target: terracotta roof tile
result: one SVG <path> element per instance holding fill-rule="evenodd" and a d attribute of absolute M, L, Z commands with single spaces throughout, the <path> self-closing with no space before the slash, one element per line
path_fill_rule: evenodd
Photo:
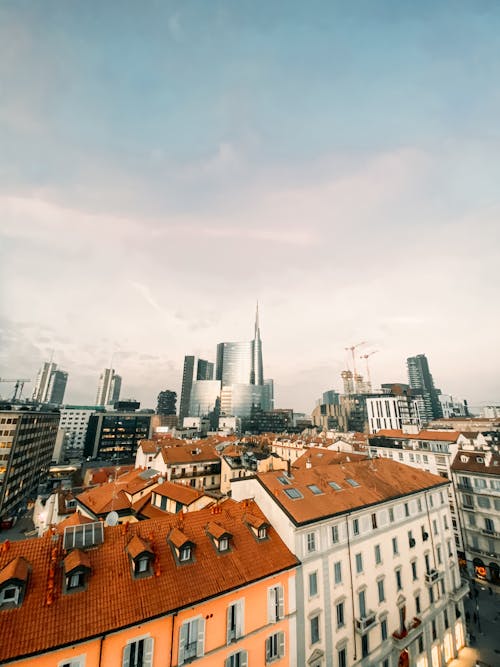
<path fill-rule="evenodd" d="M 455 471 L 474 472 L 492 476 L 496 476 L 500 475 L 500 455 L 492 453 L 490 459 L 487 452 L 483 452 L 459 451 L 455 457 L 451 467 Z M 489 459 L 489 465 L 485 464 L 487 459 Z M 462 462 L 462 458 L 467 459 Z"/>
<path fill-rule="evenodd" d="M 366 460 L 368 455 L 364 454 L 360 454 L 349 452 L 340 452 L 333 450 L 314 448 L 316 449 L 310 449 L 302 455 L 293 463 L 293 467 L 301 468 L 310 465 L 312 466 L 323 465 L 339 464 L 351 461 Z"/>
<path fill-rule="evenodd" d="M 179 502 L 185 505 L 188 505 L 196 501 L 204 495 L 202 491 L 186 485 L 178 484 L 166 481 L 164 483 L 156 487 L 154 492 L 160 495 Z"/>
<path fill-rule="evenodd" d="M 87 508 L 95 515 L 102 515 L 112 510 L 118 511 L 130 508 L 135 500 L 128 496 L 133 496 L 151 487 L 157 485 L 160 474 L 152 475 L 144 478 L 144 474 L 149 472 L 139 468 L 140 469 L 134 469 L 116 478 L 116 480 L 88 490 L 82 493 L 77 496 L 77 502 Z"/>
<path fill-rule="evenodd" d="M 393 429 L 383 429 L 370 436 L 370 438 L 383 437 L 411 440 L 428 440 L 433 441 L 456 442 L 460 434 L 458 431 L 442 431 L 424 430 L 414 434 L 406 433 L 401 430 Z"/>
<path fill-rule="evenodd" d="M 257 529 L 263 526 L 267 526 L 269 525 L 264 518 L 260 516 L 256 516 L 250 513 L 245 513 L 244 519 L 248 524 Z"/>
<path fill-rule="evenodd" d="M 224 536 L 230 534 L 226 528 L 215 522 L 211 521 L 207 526 L 207 530 L 210 535 L 217 539 L 219 539 Z"/>
<path fill-rule="evenodd" d="M 64 557 L 61 535 L 56 543 L 50 536 L 12 543 L 8 551 L 0 554 L 0 570 L 14 558 L 25 557 L 33 568 L 22 605 L 16 609 L 0 610 L 2 637 L 0 644 L 0 662 L 45 651 L 55 647 L 78 642 L 97 635 L 141 622 L 176 609 L 192 606 L 202 599 L 206 599 L 296 566 L 298 562 L 272 528 L 268 528 L 268 540 L 257 542 L 242 520 L 245 513 L 262 514 L 255 503 L 238 503 L 228 499 L 219 505 L 219 515 L 233 537 L 231 550 L 222 555 L 215 551 L 205 528 L 213 517 L 213 512 L 207 509 L 183 515 L 183 533 L 196 547 L 196 560 L 178 567 L 167 539 L 173 528 L 178 528 L 179 519 L 176 515 L 122 526 L 104 527 L 104 543 L 87 551 L 91 569 L 86 590 L 76 594 L 64 594 L 63 589 L 62 561 Z M 158 564 L 158 576 L 136 579 L 132 576 L 126 546 L 133 534 L 150 542 Z M 55 555 L 57 563 L 52 605 L 47 605 L 47 584 L 51 560 Z"/>
<path fill-rule="evenodd" d="M 67 574 L 71 572 L 77 568 L 82 568 L 91 569 L 90 561 L 87 553 L 78 549 L 73 549 L 66 557 L 64 560 L 64 572 Z"/>
<path fill-rule="evenodd" d="M 24 557 L 15 557 L 0 570 L 0 585 L 10 580 L 26 581 L 29 573 L 29 564 Z"/>
<path fill-rule="evenodd" d="M 297 524 L 306 523 L 391 499 L 448 484 L 448 480 L 416 468 L 387 459 L 378 458 L 338 464 L 320 465 L 310 468 L 292 468 L 292 476 L 287 478 L 289 485 L 283 485 L 278 478 L 284 479 L 283 471 L 273 471 L 257 474 L 256 478 L 260 483 L 292 519 Z M 300 497 L 292 498 L 285 492 L 294 488 Z M 355 480 L 359 485 L 354 487 L 349 484 L 348 479 Z M 341 490 L 332 487 L 328 482 L 334 482 Z M 312 484 L 317 488 L 311 489 Z"/>
<path fill-rule="evenodd" d="M 180 530 L 178 528 L 174 528 L 169 535 L 168 539 L 175 547 L 180 548 L 186 543 L 190 542 L 189 538 Z"/>
<path fill-rule="evenodd" d="M 77 510 L 69 517 L 57 524 L 56 531 L 61 534 L 64 533 L 64 529 L 69 526 L 84 525 L 82 524 L 91 523 L 93 520 L 83 515 Z"/>
<path fill-rule="evenodd" d="M 211 462 L 210 461 L 218 462 L 220 458 L 218 453 L 212 445 L 208 445 L 196 443 L 191 444 L 178 447 L 163 446 L 161 451 L 164 462 L 168 465 L 177 465 L 183 463 Z"/>

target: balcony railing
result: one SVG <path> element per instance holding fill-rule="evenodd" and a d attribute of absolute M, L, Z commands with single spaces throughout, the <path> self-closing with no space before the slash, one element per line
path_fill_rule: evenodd
<path fill-rule="evenodd" d="M 468 594 L 469 590 L 469 583 L 466 581 L 462 581 L 459 587 L 449 592 L 449 597 L 453 602 L 457 603 Z"/>
<path fill-rule="evenodd" d="M 439 571 L 435 569 L 431 569 L 430 571 L 425 574 L 425 581 L 427 585 L 432 585 L 438 581 L 441 577 L 443 575 Z"/>
<path fill-rule="evenodd" d="M 410 642 L 414 640 L 415 636 L 421 632 L 420 626 L 422 622 L 420 618 L 415 617 L 401 629 L 396 631 L 392 634 L 393 642 L 397 649 L 402 649 L 406 647 Z"/>
<path fill-rule="evenodd" d="M 368 611 L 365 615 L 358 618 L 356 618 L 356 628 L 357 632 L 363 635 L 375 624 L 376 620 L 376 613 L 373 611 Z"/>
<path fill-rule="evenodd" d="M 482 529 L 481 530 L 482 534 L 492 537 L 499 537 L 500 535 L 500 533 L 499 533 L 495 531 L 484 528 Z"/>

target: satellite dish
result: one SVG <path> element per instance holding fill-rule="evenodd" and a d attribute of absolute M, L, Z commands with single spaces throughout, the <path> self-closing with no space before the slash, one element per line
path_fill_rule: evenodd
<path fill-rule="evenodd" d="M 164 483 L 165 479 L 164 478 L 160 476 L 158 480 L 158 482 L 160 485 Z"/>
<path fill-rule="evenodd" d="M 108 526 L 115 526 L 117 525 L 119 520 L 119 516 L 117 512 L 116 511 L 112 511 L 107 514 L 107 515 L 105 519 L 105 524 Z"/>

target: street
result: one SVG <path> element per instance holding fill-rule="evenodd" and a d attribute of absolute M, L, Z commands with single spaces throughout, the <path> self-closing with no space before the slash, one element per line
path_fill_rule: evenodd
<path fill-rule="evenodd" d="M 477 580 L 472 582 L 473 590 L 472 597 L 465 597 L 465 606 L 468 632 L 470 639 L 470 645 L 478 651 L 478 667 L 495 667 L 500 664 L 500 587 L 493 586 L 486 582 Z"/>

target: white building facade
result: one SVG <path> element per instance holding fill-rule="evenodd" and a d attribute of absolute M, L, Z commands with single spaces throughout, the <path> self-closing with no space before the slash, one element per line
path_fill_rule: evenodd
<path fill-rule="evenodd" d="M 455 658 L 465 643 L 465 624 L 462 598 L 468 593 L 468 585 L 461 582 L 446 491 L 447 481 L 419 472 L 419 484 L 413 484 L 406 468 L 388 461 L 374 463 L 366 461 L 310 468 L 287 475 L 275 471 L 232 483 L 232 495 L 234 499 L 254 498 L 286 544 L 301 562 L 296 581 L 297 617 L 297 664 L 318 667 L 397 667 L 405 664 L 420 667 L 440 667 Z M 393 497 L 387 492 L 395 473 L 405 480 L 407 492 Z M 375 492 L 378 481 L 384 482 Z"/>
<path fill-rule="evenodd" d="M 372 396 L 366 398 L 366 403 L 368 418 L 369 433 L 373 434 L 382 429 L 402 429 L 404 425 L 410 424 L 415 425 L 420 429 L 421 425 L 417 402 L 406 395 L 394 396 L 386 395 Z"/>

